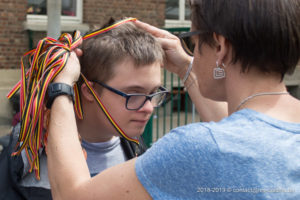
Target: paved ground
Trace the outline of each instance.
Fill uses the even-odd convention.
[[[0,128],[0,137],[5,135],[11,132],[11,126],[9,125],[1,125]]]
[[[12,126],[5,125],[1,125],[0,128],[0,137],[2,137],[10,133],[12,128],[10,127]],[[0,152],[1,152],[3,148],[1,144],[0,145]]]

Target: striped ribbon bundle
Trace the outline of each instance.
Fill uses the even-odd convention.
[[[137,20],[134,18],[127,18],[103,29],[95,31],[82,37],[81,36],[79,31],[75,31],[72,35],[65,33],[60,36],[58,40],[48,37],[45,38],[39,41],[36,48],[24,54],[21,60],[21,79],[8,94],[6,98],[11,98],[20,89],[20,105],[21,127],[16,150],[12,155],[19,155],[24,149],[30,166],[29,172],[35,171],[36,178],[40,180],[39,159],[39,154],[47,143],[47,132],[43,131],[44,118],[46,110],[45,111],[46,92],[49,84],[63,69],[69,57],[69,52],[78,47],[81,42],[82,41],[108,31],[124,23]],[[81,76],[96,100],[101,109],[105,114],[110,122],[121,136],[128,140],[139,144],[138,140],[128,137],[113,119],[93,89],[89,84],[87,79],[81,74]],[[82,119],[83,117],[79,93],[77,84],[74,85],[75,97],[74,109],[78,118]],[[28,59],[29,69],[25,73],[25,66],[23,60]]]

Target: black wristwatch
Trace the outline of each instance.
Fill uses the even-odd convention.
[[[74,104],[74,92],[73,88],[69,85],[64,83],[50,83],[47,90],[48,96],[48,100],[46,106],[49,110],[50,109],[53,103],[54,99],[58,96],[63,95],[67,95],[71,97]]]

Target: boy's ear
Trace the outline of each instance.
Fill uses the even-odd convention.
[[[94,101],[94,97],[91,93],[89,89],[85,83],[83,83],[80,88],[81,96],[82,98],[86,99],[86,100],[91,102]],[[94,84],[95,83],[90,82],[89,83],[92,88]]]

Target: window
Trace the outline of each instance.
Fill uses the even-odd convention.
[[[184,0],[166,0],[165,17],[166,18],[165,20],[166,28],[175,27],[189,27],[191,23],[190,20],[190,15],[191,11],[189,6],[188,1]]]
[[[82,21],[82,0],[62,0],[61,4],[62,8],[61,15],[62,23],[69,23],[67,22],[74,23],[81,23]],[[27,21],[30,22],[46,22],[47,20],[47,0],[28,0],[27,3]]]

